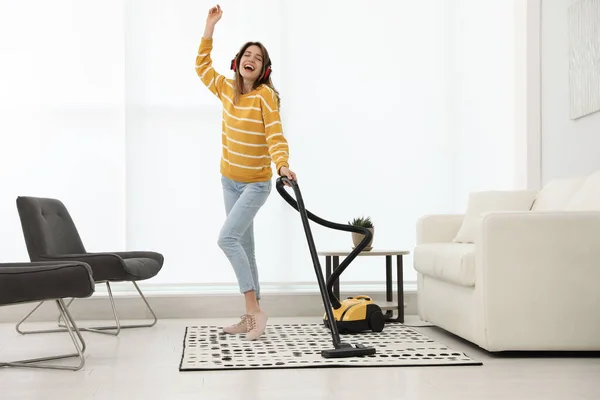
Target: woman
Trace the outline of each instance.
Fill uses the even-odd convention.
[[[289,150],[287,141],[283,135],[279,111],[280,98],[270,79],[271,63],[268,52],[260,42],[249,42],[244,45],[231,63],[231,67],[235,74],[234,79],[228,79],[216,72],[212,66],[211,54],[213,41],[212,37],[216,23],[221,19],[223,13],[219,5],[210,9],[196,60],[196,72],[208,89],[220,99],[223,105],[221,176],[227,218],[219,235],[218,244],[229,260],[235,272],[241,293],[245,296],[246,312],[238,323],[224,328],[224,332],[232,334],[246,333],[249,340],[254,340],[263,335],[268,317],[259,305],[260,291],[254,248],[253,219],[270,194],[272,173],[271,162],[275,164],[278,175],[296,180],[296,175],[288,167]]]

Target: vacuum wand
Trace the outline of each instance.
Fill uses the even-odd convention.
[[[372,239],[372,232],[364,227],[340,224],[325,220],[313,214],[305,209],[303,200],[297,182],[284,177],[277,178],[276,187],[281,196],[295,209],[300,212],[308,239],[314,263],[318,263],[318,259],[308,223],[308,219],[328,228],[344,231],[358,233],[364,235],[361,241],[333,272],[326,283],[327,291],[331,304],[334,309],[340,309],[341,303],[333,291],[334,284],[350,263],[365,249]],[[295,192],[297,201],[292,198],[287,192],[284,187],[284,182],[289,184]]]
[[[276,184],[276,189],[287,202],[300,213],[310,252],[320,290],[334,345],[334,350],[324,350],[320,353],[326,358],[339,357],[346,357],[372,355],[377,351],[373,348],[360,345],[354,347],[350,344],[341,342],[338,327],[331,308],[339,309],[341,304],[333,292],[333,284],[350,263],[367,245],[371,241],[372,233],[365,228],[334,223],[323,219],[307,211],[297,182],[286,177],[278,177]],[[309,223],[309,219],[319,224],[333,229],[354,232],[363,233],[365,237],[336,269],[325,283],[321,267]],[[291,197],[284,188],[284,184],[288,184],[295,191],[296,201]]]
[[[341,342],[338,329],[334,319],[330,298],[328,298],[325,282],[309,224],[307,212],[297,182],[281,176],[277,181],[276,187],[281,196],[300,213],[310,252],[321,293],[324,307],[331,326],[331,330],[334,346],[337,348]],[[288,183],[294,190],[296,197],[295,202],[283,187],[284,183]]]

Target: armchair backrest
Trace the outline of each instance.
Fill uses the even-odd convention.
[[[29,256],[31,261],[40,261],[42,255],[74,254],[82,254],[86,251],[75,225],[65,205],[57,199],[19,196],[16,201],[24,237]]]

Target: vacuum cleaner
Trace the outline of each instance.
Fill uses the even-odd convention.
[[[380,308],[367,296],[359,296],[351,297],[341,302],[335,295],[333,289],[334,283],[352,261],[368,244],[371,240],[372,234],[367,228],[335,223],[325,220],[307,211],[304,204],[298,183],[285,177],[279,177],[276,182],[276,188],[280,195],[295,209],[300,213],[325,310],[324,323],[330,330],[335,349],[322,350],[321,354],[324,358],[363,356],[377,353],[375,348],[359,344],[355,346],[341,342],[340,333],[356,333],[368,330],[376,332],[382,331],[385,324],[385,318]],[[325,282],[309,224],[309,219],[323,226],[333,229],[364,234],[364,238],[332,273],[326,283]],[[292,188],[295,193],[296,201],[291,197],[284,187],[286,183]]]

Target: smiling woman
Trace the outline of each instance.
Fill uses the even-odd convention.
[[[205,31],[196,58],[196,73],[211,92],[219,98],[223,105],[221,172],[223,193],[227,217],[219,235],[218,243],[234,269],[240,290],[244,295],[246,303],[246,312],[237,324],[223,328],[225,333],[234,334],[246,333],[251,341],[262,335],[266,327],[267,317],[259,305],[260,293],[257,264],[255,258],[253,223],[255,217],[267,200],[271,190],[271,162],[275,163],[278,173],[294,180],[296,175],[288,168],[288,143],[284,136],[279,111],[279,98],[270,80],[270,61],[267,50],[259,43],[247,42],[232,61],[231,68],[236,74],[233,82],[214,70],[211,57],[213,30],[223,14],[219,5],[210,9],[207,19]]]
[[[234,99],[234,104],[238,103],[240,94],[247,93],[255,89],[262,84],[266,85],[274,91],[277,98],[278,107],[280,104],[280,97],[270,78],[272,70],[270,57],[266,48],[259,42],[248,42],[242,46],[238,53],[232,61],[231,69],[236,72],[238,64],[242,67],[235,76]]]

